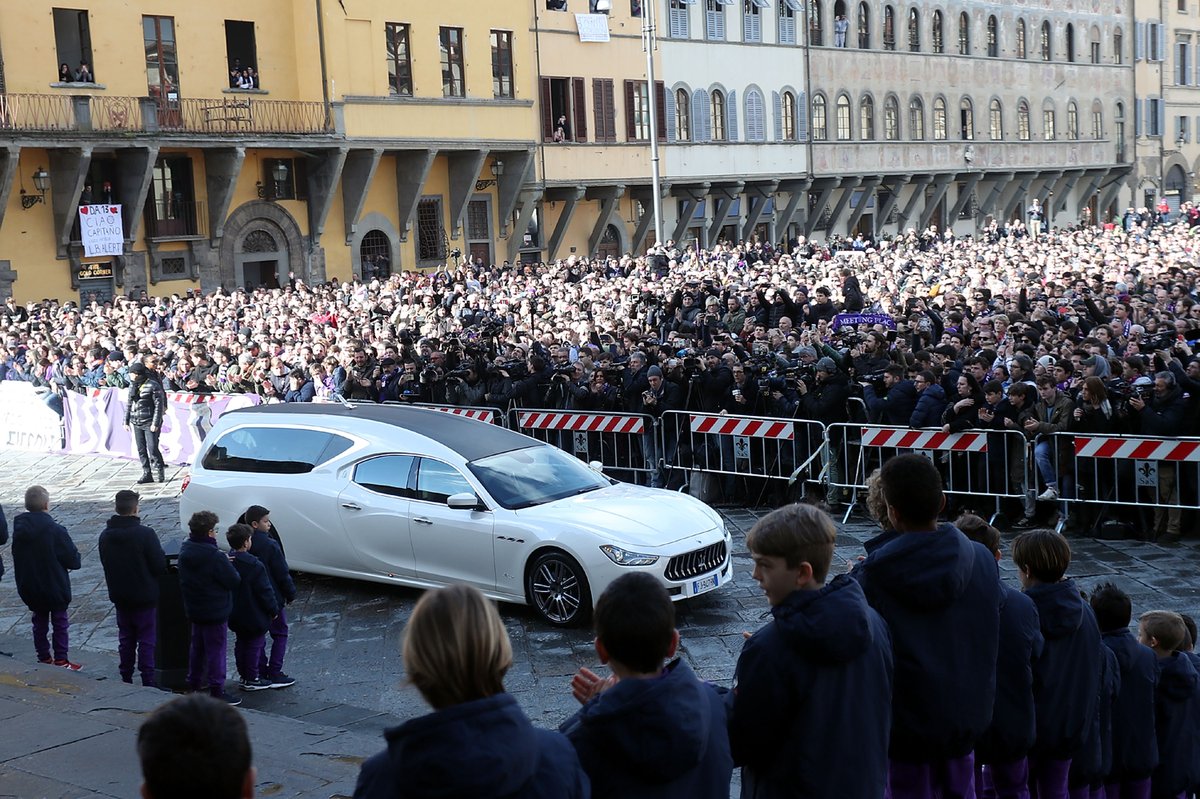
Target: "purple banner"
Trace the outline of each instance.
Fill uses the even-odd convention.
[[[125,429],[124,421],[127,391],[121,388],[90,389],[86,395],[67,391],[64,418],[66,434],[66,451],[75,454],[92,454],[129,459],[137,459],[136,447],[130,431]],[[166,462],[177,465],[190,465],[213,421],[228,410],[260,404],[257,395],[210,395],[202,402],[182,401],[177,394],[168,394],[168,406],[165,412],[160,437],[160,448]]]

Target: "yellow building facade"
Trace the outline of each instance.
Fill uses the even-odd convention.
[[[122,0],[32,0],[0,5],[0,144],[0,295],[93,299],[146,290],[153,294],[281,284],[291,275],[310,281],[341,279],[453,263],[453,254],[498,262],[521,249],[527,238],[514,233],[523,184],[535,178],[537,71],[528,2],[426,4],[357,0],[161,3],[152,8]],[[121,255],[87,258],[80,240],[79,205],[120,205],[125,239]]]

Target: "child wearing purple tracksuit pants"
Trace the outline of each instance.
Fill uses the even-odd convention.
[[[233,609],[228,623],[230,629],[236,634],[235,659],[239,673],[241,690],[254,691],[271,688],[271,681],[261,678],[260,661],[264,652],[266,635],[272,620],[280,612],[280,605],[264,564],[250,553],[252,530],[247,524],[234,524],[226,533],[233,564],[241,579],[233,594]]]
[[[233,590],[239,585],[241,578],[227,555],[218,548],[216,537],[217,515],[209,511],[198,511],[188,522],[189,536],[181,546],[178,565],[181,592],[185,613],[191,623],[191,633],[187,685],[192,690],[201,690],[206,682],[211,695],[237,705],[241,700],[225,693],[227,645],[227,623],[233,608]]]

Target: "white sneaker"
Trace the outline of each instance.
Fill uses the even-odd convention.
[[[1037,497],[1037,501],[1057,501],[1059,498],[1059,493],[1056,487],[1050,486],[1044,492]]]

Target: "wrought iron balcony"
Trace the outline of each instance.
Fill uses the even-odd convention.
[[[147,203],[145,211],[145,225],[147,238],[182,238],[208,235],[207,212],[206,204],[193,201],[170,198],[164,198]]]
[[[45,132],[63,131],[74,132],[151,133],[161,131],[175,133],[242,135],[269,134],[305,135],[333,133],[332,121],[321,102],[260,99],[256,96],[236,94],[213,98],[160,98],[78,94],[9,94],[0,94],[0,131]]]

